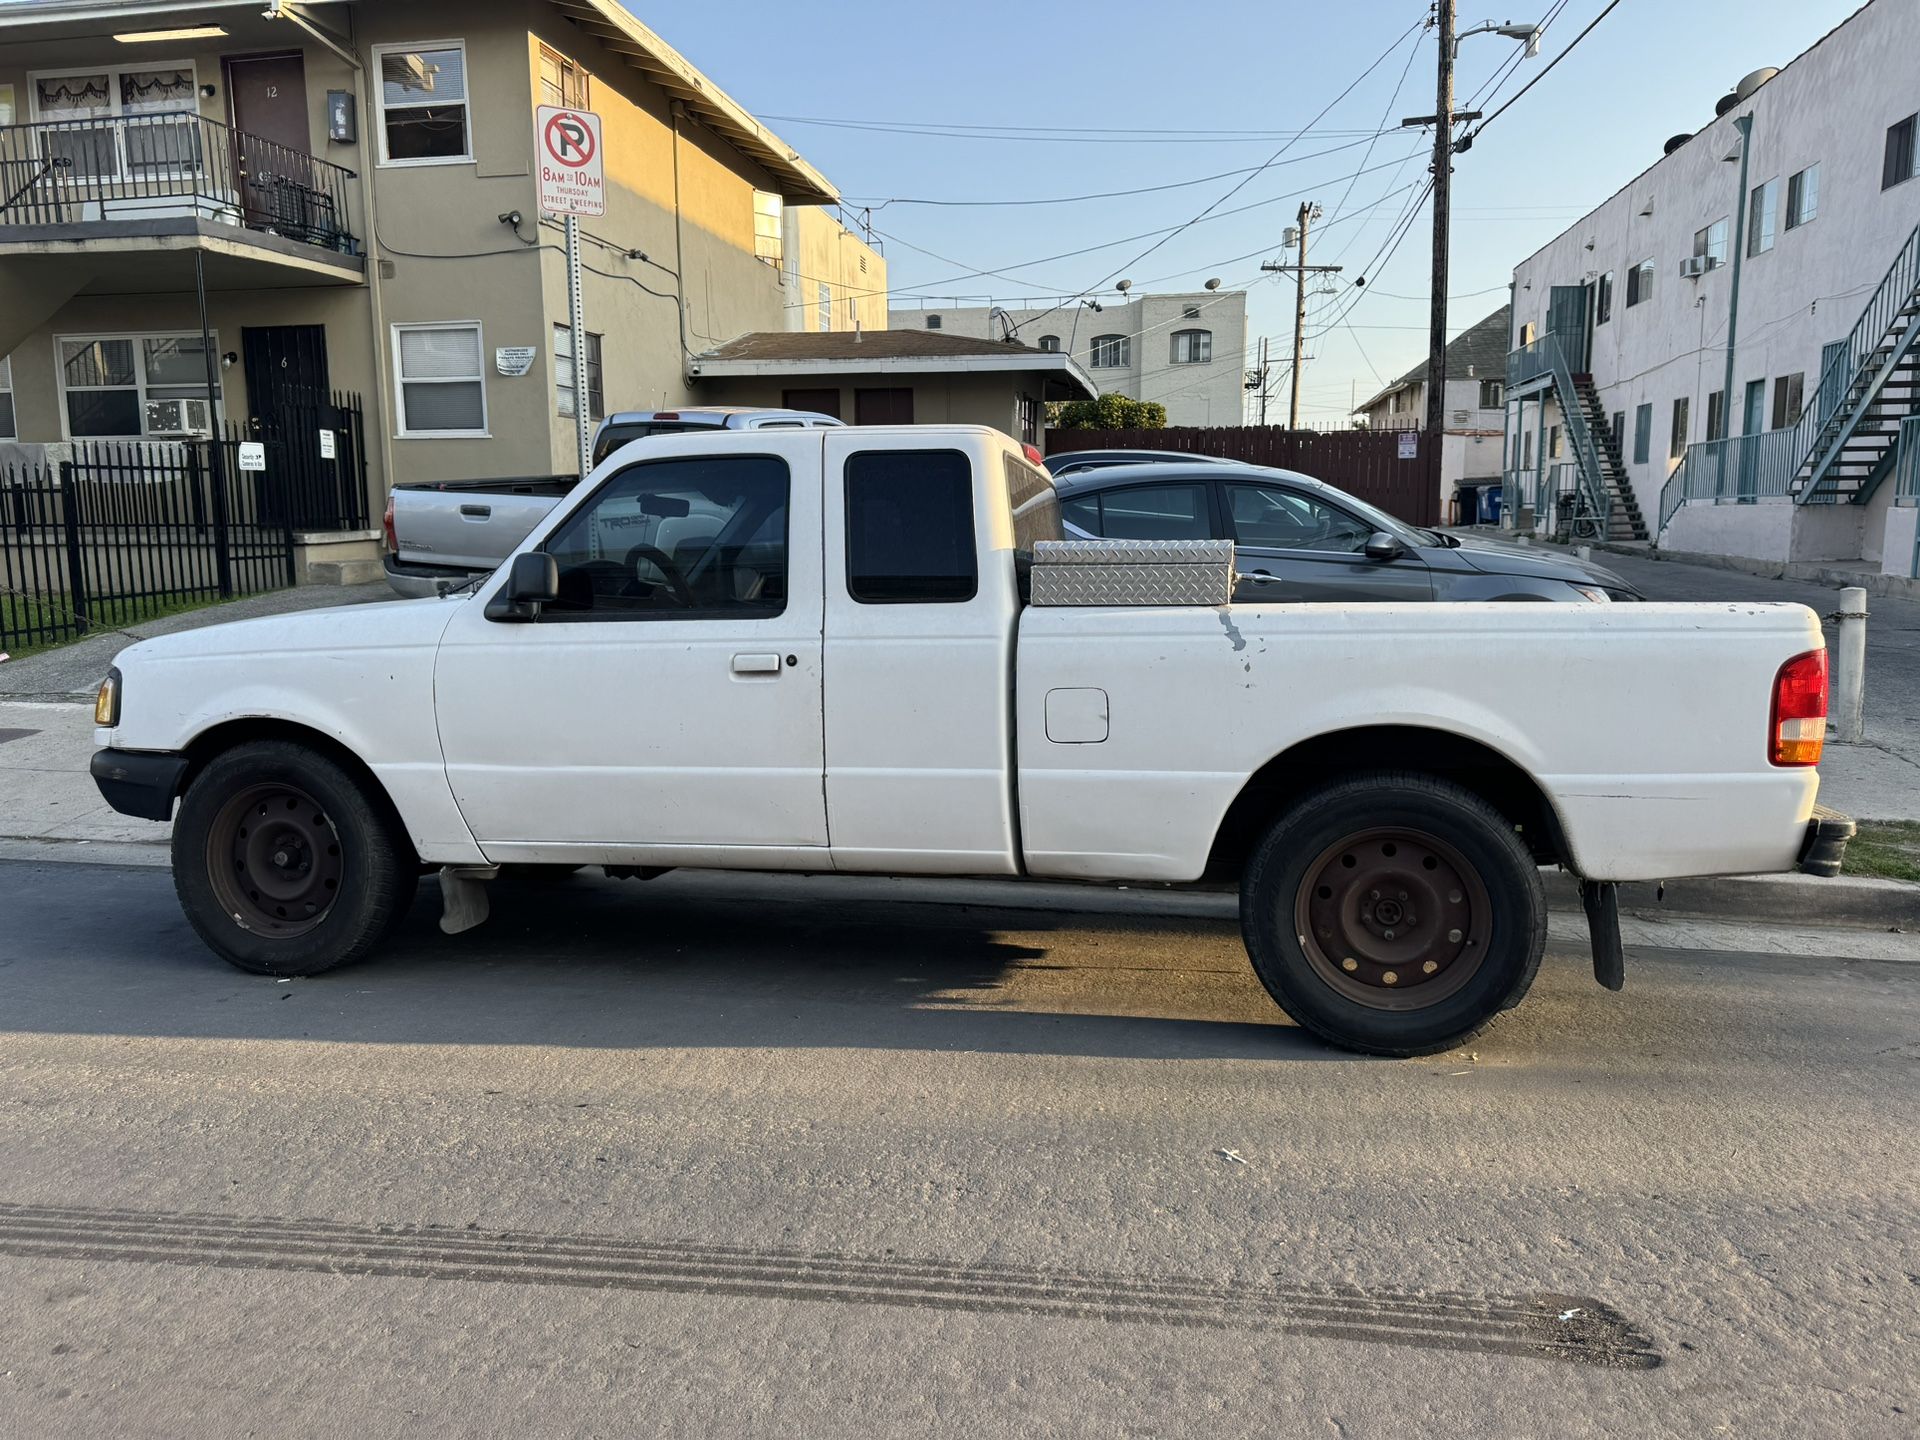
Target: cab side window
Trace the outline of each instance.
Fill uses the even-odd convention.
[[[1246,485],[1225,486],[1228,513],[1236,542],[1250,547],[1348,553],[1362,552],[1372,532],[1369,528],[1337,508],[1311,496],[1278,487]]]
[[[957,603],[971,599],[978,592],[972,467],[961,451],[861,451],[849,457],[845,467],[847,585],[850,596],[860,604]]]
[[[554,532],[542,548],[557,560],[560,598],[543,608],[541,620],[735,618],[764,618],[782,614],[787,600],[789,469],[783,460],[763,455],[664,460],[628,466]]]

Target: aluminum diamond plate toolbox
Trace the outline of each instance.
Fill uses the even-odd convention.
[[[1031,577],[1031,604],[1048,606],[1223,606],[1231,601],[1234,575],[1234,547],[1230,541],[1040,541],[1035,544]]]

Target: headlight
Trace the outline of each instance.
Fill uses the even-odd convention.
[[[1611,603],[1612,597],[1605,589],[1595,586],[1569,583],[1571,587],[1581,599],[1596,603]]]
[[[118,725],[120,714],[122,679],[121,674],[116,667],[110,670],[98,689],[94,710],[95,725],[110,728]]]

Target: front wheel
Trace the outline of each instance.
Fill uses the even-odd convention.
[[[1242,929],[1256,973],[1274,999],[1297,1023],[1339,1046],[1368,1053],[1408,1056],[1442,1051],[1474,1035],[1500,1011],[1517,1004],[1536,972],[1546,941],[1546,904],[1537,866],[1507,819],[1477,794],[1450,782],[1418,774],[1378,773],[1339,780],[1302,798],[1274,824],[1257,848],[1241,881]]]
[[[217,756],[195,777],[181,803],[171,843],[175,888],[191,925],[210,947],[241,970],[283,977],[311,975],[363,956],[381,941],[404,914],[417,884],[417,867],[379,800],[335,760],[286,740],[244,743]]]

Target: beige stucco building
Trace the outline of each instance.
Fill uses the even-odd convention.
[[[573,472],[576,389],[591,412],[689,402],[688,358],[746,332],[776,331],[817,313],[823,284],[835,328],[885,325],[885,259],[823,209],[838,198],[827,180],[615,0],[204,1],[144,4],[108,23],[100,0],[16,0],[0,9],[0,357],[0,440],[43,445],[99,437],[155,439],[205,421],[206,353],[196,281],[204,283],[220,420],[305,447],[313,410],[350,391],[364,406],[365,487],[372,514],[392,482]],[[533,112],[543,102],[593,110],[603,121],[607,214],[582,221],[586,355],[571,357],[562,226],[538,211]]]

